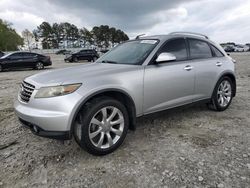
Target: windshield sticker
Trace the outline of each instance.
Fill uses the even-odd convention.
[[[157,42],[157,40],[141,40],[140,44],[141,43],[152,44],[156,44]]]

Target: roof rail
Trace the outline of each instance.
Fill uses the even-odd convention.
[[[144,34],[139,34],[141,35],[137,35],[135,38],[136,40],[140,38],[140,37],[146,35]]]
[[[182,34],[191,35],[201,36],[207,39],[209,39],[209,37],[203,34],[192,32],[172,32],[168,34],[173,35]]]

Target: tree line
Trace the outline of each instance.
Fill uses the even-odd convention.
[[[66,47],[70,45],[72,47],[76,47],[89,46],[93,45],[102,48],[106,48],[111,47],[118,43],[125,41],[129,39],[127,35],[121,30],[113,27],[109,27],[108,25],[95,26],[90,30],[84,27],[83,28],[79,28],[73,24],[67,22],[61,23],[55,23],[51,24],[47,22],[44,22],[38,26],[33,32],[34,37],[38,41],[40,38],[44,49],[57,48],[62,47],[62,43],[66,43]]]
[[[84,47],[95,46],[101,48],[108,48],[113,46],[124,41],[129,40],[129,38],[125,32],[119,29],[105,25],[95,26],[90,30],[84,27],[83,28],[79,28],[73,24],[67,22],[61,23],[55,23],[51,24],[47,22],[42,23],[35,29],[32,32],[26,29],[22,33],[22,37],[17,33],[10,23],[7,22],[0,19],[0,51],[14,51],[16,50],[25,43],[30,50],[30,44],[34,41],[38,42],[38,40],[42,42],[43,49],[59,48],[60,46],[71,47]]]
[[[23,45],[23,38],[19,35],[17,33],[15,30],[16,29],[13,29],[11,24],[7,22],[0,19],[0,50],[3,51],[14,51],[18,49],[18,46]]]

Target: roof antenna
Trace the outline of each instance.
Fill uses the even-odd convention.
[[[145,35],[146,34],[141,34],[137,36],[136,36],[135,40],[136,38],[136,40],[140,38],[140,37]]]

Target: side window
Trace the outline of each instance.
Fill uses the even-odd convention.
[[[207,42],[199,40],[193,39],[188,39],[189,43],[190,51],[190,56],[193,60],[194,59],[211,58],[212,57],[212,53],[211,49],[207,43]]]
[[[161,49],[160,53],[161,53],[165,52],[174,54],[176,56],[176,60],[178,61],[182,60],[186,60],[187,58],[187,51],[186,47],[185,40],[181,38],[177,39],[175,39],[171,40],[165,44],[163,48]]]
[[[14,59],[18,59],[23,57],[22,53],[15,53],[9,56],[11,57],[9,58]]]
[[[212,55],[215,57],[223,57],[224,56],[222,52],[218,50],[215,46],[211,45],[210,45],[214,54]]]
[[[29,53],[23,53],[23,56],[26,58],[31,58],[35,56],[35,54]]]

